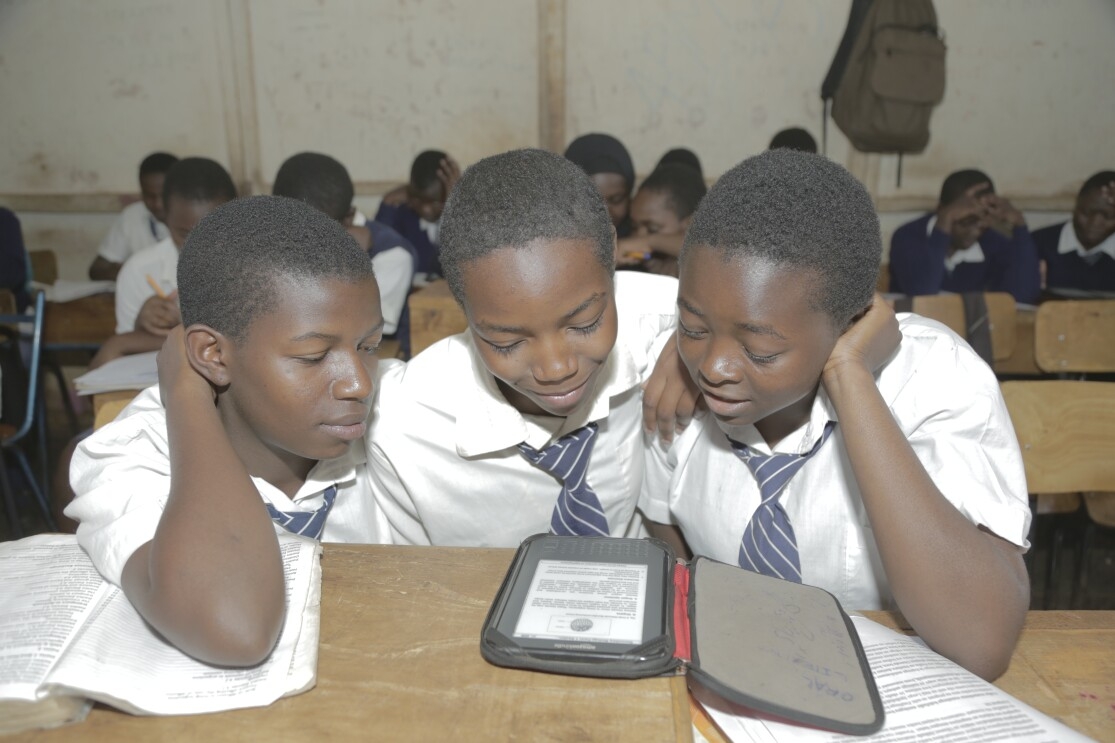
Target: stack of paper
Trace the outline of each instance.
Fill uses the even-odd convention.
[[[76,378],[73,384],[78,395],[88,395],[119,390],[139,390],[158,384],[158,373],[156,360],[157,350],[146,353],[124,356],[113,360]]]

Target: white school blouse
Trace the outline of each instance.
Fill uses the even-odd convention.
[[[146,277],[150,275],[167,295],[177,288],[176,269],[180,251],[169,236],[152,247],[140,251],[126,261],[117,276],[115,294],[116,334],[133,332],[139,312],[146,301],[155,294]]]
[[[899,314],[902,339],[897,355],[875,375],[879,390],[914,451],[941,492],[969,520],[1026,549],[1030,514],[1019,446],[994,374],[963,340],[941,324],[916,315]],[[838,421],[833,435],[790,481],[780,498],[796,533],[804,583],[819,586],[834,594],[848,610],[890,608],[893,600],[872,531],[850,464],[837,415],[822,386],[815,399],[809,422],[777,444],[775,451],[797,453],[808,451],[828,420]],[[741,536],[760,500],[757,482],[729,445],[727,436],[712,415],[706,415],[687,429],[667,451],[657,440],[648,443],[647,469],[640,505],[650,520],[678,524],[694,553],[737,565]],[[733,428],[731,437],[765,453],[772,452],[752,425]]]
[[[70,481],[76,496],[64,513],[79,522],[77,539],[105,579],[119,586],[126,561],[137,549],[153,538],[167,501],[171,477],[165,413],[157,385],[141,392],[116,420],[94,432],[77,446],[70,468]],[[338,492],[321,537],[322,542],[378,543],[387,541],[387,526],[374,507],[363,441],[355,441],[345,455],[316,464],[293,500],[263,479],[251,478],[263,499],[282,511],[313,511],[322,505],[324,491],[336,483]],[[276,524],[278,534],[285,531]]]
[[[124,208],[113,223],[108,233],[98,249],[98,255],[114,263],[123,263],[131,256],[148,247],[170,237],[168,228],[151,214],[142,201],[137,201]]]
[[[514,547],[531,534],[547,532],[562,483],[528,462],[516,447],[521,441],[540,449],[562,435],[594,421],[600,425],[586,479],[602,503],[612,536],[643,535],[643,525],[636,509],[644,469],[641,412],[641,384],[649,375],[662,345],[674,337],[677,279],[622,271],[614,278],[619,325],[616,343],[598,378],[596,390],[569,419],[523,415],[506,401],[476,351],[470,331],[445,339],[419,354],[406,365],[396,365],[383,374],[372,426],[367,437],[374,492],[391,530],[392,541],[403,544]]]

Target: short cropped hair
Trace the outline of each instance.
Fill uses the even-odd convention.
[[[156,152],[149,155],[142,160],[139,169],[139,177],[142,178],[147,175],[152,174],[166,174],[174,164],[179,161],[175,155],[165,152]]]
[[[1115,171],[1108,170],[1101,171],[1093,175],[1086,180],[1078,193],[1078,198],[1083,196],[1087,193],[1101,189],[1102,187],[1115,181]]]
[[[448,157],[445,152],[438,150],[426,150],[416,156],[412,164],[410,174],[410,185],[416,192],[423,193],[429,191],[435,186],[441,185],[438,173],[441,162]]]
[[[440,221],[440,258],[444,274],[456,299],[464,305],[462,270],[466,264],[501,248],[523,248],[535,240],[587,240],[593,243],[597,260],[612,274],[614,270],[614,230],[603,199],[589,178],[580,168],[560,155],[539,149],[519,149],[488,157],[467,168],[450,195]]]
[[[352,206],[354,194],[354,185],[348,172],[342,163],[327,155],[314,152],[302,152],[289,157],[279,168],[272,189],[273,195],[291,198],[304,202],[333,218],[340,221],[347,217]]]
[[[289,291],[288,287],[278,285],[281,281],[332,278],[355,282],[374,277],[372,266],[366,254],[340,223],[311,206],[297,200],[274,196],[252,196],[228,202],[206,215],[191,232],[181,251],[177,268],[178,293],[183,325],[205,324],[237,341],[244,340],[254,319],[274,309],[281,292]]]
[[[647,191],[663,193],[671,210],[681,220],[691,215],[696,209],[707,191],[707,187],[700,173],[689,166],[674,162],[658,166],[641,184],[640,191]]]
[[[683,273],[686,256],[695,247],[705,246],[721,250],[727,257],[754,257],[815,274],[809,306],[828,315],[836,328],[843,328],[871,303],[882,254],[881,232],[874,205],[865,187],[844,168],[823,156],[787,149],[775,149],[747,159],[722,175],[701,202],[687,232],[681,255]]]
[[[990,190],[994,194],[994,185],[989,176],[977,169],[963,169],[952,173],[943,181],[939,199],[939,206],[945,206],[961,198],[968,189],[980,183],[985,182],[989,184]]]
[[[776,133],[769,144],[768,149],[775,149],[786,148],[804,152],[817,153],[818,149],[816,141],[808,131],[799,127],[790,127]]]
[[[175,196],[189,201],[221,203],[235,199],[237,195],[236,188],[229,173],[218,163],[210,159],[197,157],[187,157],[175,163],[167,173],[163,188],[163,204],[169,203],[170,197]]]

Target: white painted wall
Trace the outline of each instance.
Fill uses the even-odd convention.
[[[590,131],[611,131],[628,144],[640,173],[648,171],[666,149],[684,144],[699,153],[710,178],[765,146],[777,128],[802,124],[820,138],[820,86],[846,22],[849,0],[366,0],[196,0],[186,3],[157,0],[0,0],[0,203],[12,204],[21,216],[29,248],[55,248],[65,277],[81,277],[122,198],[134,193],[137,161],[155,148],[216,158],[250,191],[266,191],[282,159],[305,148],[329,152],[346,163],[358,185],[358,206],[373,212],[379,192],[406,177],[413,154],[427,147],[445,148],[465,165],[497,150],[541,144],[539,6],[547,1],[565,10],[565,139]],[[831,126],[829,154],[862,178],[878,199],[886,236],[904,217],[932,204],[945,173],[973,165],[990,171],[1000,191],[1043,213],[1037,221],[1063,216],[1080,182],[1097,169],[1115,167],[1115,88],[1110,79],[1115,60],[1115,1],[1101,0],[936,0],[949,49],[949,82],[945,100],[934,115],[932,140],[925,155],[905,157],[902,189],[895,189],[895,157],[860,155]]]

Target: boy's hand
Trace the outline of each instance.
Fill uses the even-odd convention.
[[[689,424],[703,398],[684,365],[678,352],[675,334],[665,345],[648,380],[643,386],[643,414],[644,426],[648,432],[658,431],[660,437],[667,444],[671,442],[675,432],[680,432]]]
[[[177,301],[177,290],[165,298],[154,296],[149,297],[142,306],[137,316],[135,329],[159,336],[166,336],[172,328],[181,324],[180,312]]]
[[[400,185],[383,195],[382,199],[382,203],[389,206],[399,206],[407,201],[407,190],[405,185]]]
[[[459,179],[461,175],[461,171],[458,165],[454,159],[450,157],[446,157],[441,160],[438,169],[438,177],[444,189],[445,198],[447,199],[454,185]]]
[[[895,352],[901,340],[901,334],[894,312],[877,292],[872,304],[839,338],[823,370],[822,381],[827,385],[838,374],[849,369],[861,369],[872,375]]]
[[[168,396],[173,392],[177,394],[181,391],[191,395],[197,395],[211,401],[216,399],[215,391],[208,381],[195,370],[190,363],[187,352],[185,331],[182,325],[177,325],[168,335],[157,355],[157,362],[160,391],[164,405],[169,404]]]
[[[989,182],[981,182],[969,187],[960,198],[940,207],[937,212],[937,228],[946,233],[950,233],[954,224],[963,220],[975,218],[982,221],[986,219],[988,208],[986,197],[992,194],[983,194],[991,187]]]
[[[1007,199],[993,193],[985,195],[982,200],[987,210],[989,224],[996,226],[1002,231],[1010,233],[1014,228],[1025,225],[1025,219],[1021,212]]]
[[[652,250],[646,237],[635,236],[617,239],[616,244],[615,260],[617,266],[627,266],[638,265],[650,257]]]

